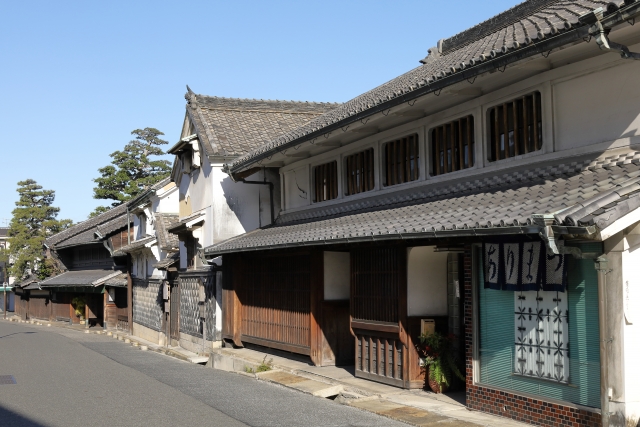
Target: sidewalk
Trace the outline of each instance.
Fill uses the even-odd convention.
[[[275,351],[264,352],[249,348],[220,348],[212,351],[210,365],[214,368],[254,376],[259,380],[271,382],[320,397],[329,398],[341,403],[384,416],[416,426],[429,426],[474,427],[481,426],[504,427],[521,427],[529,425],[509,419],[467,409],[464,404],[465,394],[461,392],[444,395],[421,390],[407,390],[355,377],[353,367],[317,367],[310,364],[308,359],[287,353]],[[268,363],[273,369],[265,372],[255,372],[262,363]]]
[[[355,377],[352,367],[317,367],[310,364],[308,359],[294,354],[276,351],[264,351],[248,348],[224,348],[214,349],[209,356],[199,355],[178,347],[164,347],[139,338],[122,331],[104,330],[98,327],[91,327],[63,322],[51,322],[35,320],[26,322],[15,317],[6,321],[29,323],[47,327],[58,327],[75,330],[85,333],[103,334],[138,348],[143,351],[152,351],[170,356],[187,362],[205,365],[211,368],[227,371],[273,383],[319,397],[333,400],[337,403],[347,405],[383,416],[415,426],[426,427],[476,427],[480,426],[503,427],[523,427],[529,425],[509,419],[467,409],[464,405],[464,392],[451,393],[446,395],[438,394],[422,390],[407,390]],[[263,372],[259,370],[260,364],[268,364],[272,369]]]

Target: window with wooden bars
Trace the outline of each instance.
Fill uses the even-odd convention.
[[[384,156],[385,172],[383,178],[385,187],[417,180],[419,177],[419,139],[417,134],[415,134],[389,142],[384,145]]]
[[[435,176],[472,167],[475,159],[474,154],[474,125],[473,116],[470,115],[436,127],[431,130],[431,175]]]
[[[314,169],[314,202],[320,202],[337,198],[338,194],[337,160],[317,166]]]
[[[542,123],[541,96],[540,92],[534,92],[494,107],[489,110],[489,138],[488,145],[489,161],[500,160],[540,150],[542,146]]]
[[[374,170],[374,150],[371,148],[364,151],[350,155],[345,158],[346,185],[345,192],[346,195],[351,195],[373,190],[375,185]]]

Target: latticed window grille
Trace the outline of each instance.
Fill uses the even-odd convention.
[[[314,169],[314,202],[320,202],[337,198],[338,194],[337,160],[317,166]]]
[[[373,190],[375,185],[374,172],[374,150],[371,148],[364,151],[350,155],[345,158],[345,163],[346,179],[347,183],[345,191],[345,195],[351,195]]]
[[[496,161],[540,150],[542,146],[542,121],[541,98],[540,92],[534,92],[489,109],[489,126],[490,132],[488,144],[489,161]]]
[[[439,126],[431,130],[431,174],[435,176],[472,167],[474,164],[474,127],[473,116],[470,115]]]
[[[521,375],[565,383],[569,383],[569,339],[568,316],[568,296],[566,292],[540,291],[533,291],[515,292],[515,348],[514,373]]]
[[[384,156],[385,172],[383,177],[385,187],[417,180],[419,177],[419,139],[417,134],[413,134],[384,144]]]

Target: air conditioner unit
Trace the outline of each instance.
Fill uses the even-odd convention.
[[[420,332],[421,330],[421,335],[430,335],[434,333],[435,331],[435,320],[433,319],[421,319],[421,325]]]

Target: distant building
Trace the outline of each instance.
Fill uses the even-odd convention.
[[[8,267],[4,262],[0,261],[0,312],[4,311],[4,295],[5,287],[6,285],[7,299],[7,311],[12,312],[14,311],[14,296],[11,285],[15,279],[7,275],[6,270]],[[8,233],[10,228],[6,227],[0,227],[0,251],[8,248],[9,246],[8,240],[9,236]]]

